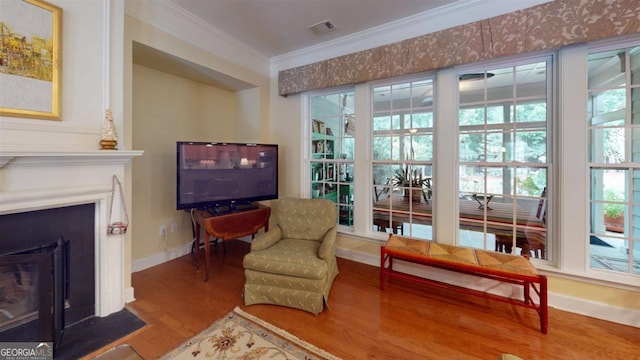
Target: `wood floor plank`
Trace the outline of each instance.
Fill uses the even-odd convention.
[[[127,307],[150,325],[111,345],[128,343],[145,359],[156,359],[207,327],[236,306],[344,359],[497,359],[503,353],[515,354],[527,360],[547,359],[640,359],[640,329],[549,308],[549,334],[540,333],[538,315],[532,310],[440,289],[392,280],[383,292],[379,288],[379,268],[338,258],[340,273],[336,279],[329,298],[329,308],[317,316],[298,310],[270,305],[243,306],[241,295],[244,279],[241,259],[249,250],[249,244],[239,241],[226,242],[226,254],[220,247],[212,253],[211,276],[209,282],[203,282],[203,274],[195,271],[191,257],[186,256],[134,274],[132,279],[136,300]],[[109,348],[105,347],[88,358]]]

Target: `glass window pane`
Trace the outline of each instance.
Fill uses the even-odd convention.
[[[414,154],[413,159],[419,161],[427,161],[433,159],[433,136],[429,134],[430,135],[412,136]]]
[[[625,134],[624,136],[625,129],[620,127],[612,127],[610,128],[595,128],[590,131],[590,162],[597,163],[621,163],[625,161]]]
[[[546,62],[538,62],[538,63],[516,66],[516,85],[517,83],[516,93],[518,97],[539,97],[545,100],[547,89],[547,73]]]
[[[624,110],[626,107],[626,89],[612,89],[604,91],[592,93],[593,101],[593,111],[592,113],[594,116],[590,125],[596,126],[613,125],[623,125],[625,116]]]
[[[637,100],[632,100],[631,110],[631,124],[635,125],[640,124],[640,111],[633,109],[637,109],[640,105],[640,102]],[[640,88],[636,87],[637,88],[631,88],[631,99],[640,99]]]
[[[480,125],[484,124],[485,120],[485,110],[483,107],[467,109],[459,109],[459,126],[470,125]]]
[[[393,174],[391,168],[390,164],[374,164],[372,169],[373,173],[373,184],[383,186],[383,185],[388,186],[390,185]],[[388,188],[387,191],[388,193]]]
[[[619,75],[624,69],[624,50],[610,50],[612,51],[607,51],[589,54],[587,60],[589,76],[588,81],[588,87],[591,89],[604,88],[616,86],[620,84]],[[622,57],[618,55],[622,53]]]
[[[512,160],[530,163],[537,163],[546,162],[547,149],[547,141],[546,137],[547,135],[546,131],[539,131],[534,130],[530,131],[521,131],[516,133],[515,147]]]
[[[373,112],[384,111],[389,111],[391,107],[390,99],[391,91],[391,86],[380,86],[382,87],[377,87],[373,89]]]
[[[516,105],[516,122],[546,122],[547,118],[547,108],[546,103],[530,103],[528,104],[520,104]],[[541,126],[545,126],[545,124],[541,124]]]
[[[618,169],[613,169],[591,168],[591,199],[596,202],[601,202],[605,201],[610,202],[618,202],[625,201],[625,184],[627,172],[626,170]]]
[[[510,99],[514,97],[514,69],[510,67],[506,68],[493,70],[489,70],[486,82],[487,90],[487,101]],[[489,74],[495,74],[491,78]]]
[[[389,130],[392,128],[391,125],[391,117],[389,116],[375,116],[373,119],[373,131],[378,131]]]
[[[482,131],[474,131],[476,132],[461,133],[459,136],[459,153],[460,161],[484,161],[484,153],[485,133]]]
[[[411,91],[412,97],[412,102],[411,106],[414,108],[419,107],[430,105],[433,100],[433,84],[432,80],[421,81],[413,82]]]
[[[505,161],[505,157],[506,149],[504,139],[509,135],[507,132],[506,136],[503,132],[495,132],[491,133],[486,133],[486,156],[485,161],[496,162],[501,162]]]
[[[543,193],[547,187],[547,168],[523,167],[518,167],[516,170],[516,195],[526,197],[544,197]]]
[[[640,84],[640,46],[629,49],[629,52],[631,79],[632,84]]]
[[[486,171],[485,178],[481,180],[485,182],[484,186],[486,190],[484,191],[489,194],[493,194],[512,195],[511,186],[506,186],[514,183],[513,175],[510,168],[504,167],[486,167]]]
[[[593,233],[605,234],[608,232],[625,233],[624,222],[627,207],[626,182],[627,171],[619,169],[601,169],[593,168],[591,172],[591,228]]]
[[[391,98],[392,103],[391,106],[394,111],[402,109],[406,109],[410,108],[410,94],[411,88],[410,83],[404,83],[400,84],[392,85]]]
[[[632,161],[636,163],[640,163],[640,128],[634,127],[633,129],[632,127],[631,147],[631,151]]]
[[[485,193],[484,184],[484,166],[466,165],[461,165],[459,168],[459,190],[462,196],[467,195],[474,193]]]
[[[386,136],[374,136],[373,141],[373,160],[388,160],[392,159],[392,137]]]
[[[486,74],[483,72],[475,72],[473,73],[463,73],[459,74],[459,89],[460,103],[461,107],[466,107],[467,104],[472,104],[485,101],[485,87],[486,83],[485,80]]]
[[[628,256],[631,243],[627,237],[629,230],[626,226],[626,216],[628,205],[624,203],[624,196],[612,186],[605,185],[603,192],[601,187],[594,187],[593,199],[598,198],[604,198],[604,202],[592,201],[591,222],[591,233],[589,242],[590,264],[592,268],[624,272],[629,272],[632,265]],[[598,170],[598,171],[592,172],[592,179],[599,179],[602,175],[605,179],[616,175]],[[633,207],[634,214],[638,213],[638,209]]]
[[[354,153],[355,139],[353,138],[344,138],[342,142],[342,147],[339,151],[338,155],[340,159],[354,160]]]
[[[419,112],[417,113],[413,113],[411,117],[411,127],[413,128],[420,129],[433,128],[433,116],[432,112]]]
[[[632,262],[631,267],[632,265],[633,273],[636,274],[640,274],[640,252],[636,251],[629,251],[629,254],[633,254],[633,256],[631,260]],[[640,249],[640,241],[637,240],[632,243],[633,245],[633,249]]]
[[[489,124],[495,124],[510,123],[510,105],[505,105],[503,106],[495,106],[487,107],[486,112],[487,110],[487,114],[486,123]]]

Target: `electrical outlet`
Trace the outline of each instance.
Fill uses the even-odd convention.
[[[177,232],[178,230],[178,224],[176,223],[172,223],[171,226],[171,232]]]
[[[167,233],[167,226],[165,224],[161,224],[163,225],[160,225],[159,230],[159,235],[161,236],[165,236]]]

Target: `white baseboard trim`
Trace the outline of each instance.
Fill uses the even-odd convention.
[[[131,272],[133,273],[144,270],[151,267],[155,266],[191,253],[191,243],[189,243],[181,246],[166,250],[146,258],[132,261],[132,268]],[[247,236],[238,239],[238,240],[251,243],[251,236]]]
[[[377,256],[352,250],[353,249],[348,249],[337,247],[336,252],[336,256],[346,259],[361,263],[367,264],[373,266],[380,267],[380,260],[379,256]]]
[[[580,298],[555,293],[548,291],[548,305],[553,308],[573,313],[635,327],[640,328],[640,311],[632,309],[624,308]],[[490,284],[495,281],[467,275],[452,276],[453,272],[439,269],[429,270],[429,278],[445,282],[481,290],[491,289],[491,293],[497,293],[504,296],[521,296],[521,289],[512,289],[516,287],[505,283],[495,287]],[[337,248],[337,256],[346,259],[378,267],[381,265],[379,256],[363,253],[349,249]],[[400,271],[424,277],[425,271],[424,266],[408,263],[399,263],[394,268]],[[472,281],[474,277],[478,281]],[[553,326],[552,322],[549,326]]]
[[[134,288],[132,287],[127,287],[129,288],[125,288],[124,295],[124,300],[125,304],[128,303],[135,301],[134,292]]]
[[[132,273],[138,272],[177,258],[185,255],[191,253],[191,243],[189,243],[178,247],[169,249],[146,258],[141,259],[133,261],[131,269]]]
[[[550,292],[548,297],[549,305],[557,309],[586,316],[617,323],[640,328],[640,311],[632,309],[623,308],[589,300],[567,296]]]

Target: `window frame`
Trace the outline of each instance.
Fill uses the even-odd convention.
[[[336,197],[335,202],[337,210],[337,220],[339,231],[352,232],[355,224],[355,196],[351,186],[357,177],[355,169],[355,148],[354,152],[354,159],[345,159],[335,156],[337,149],[346,137],[342,129],[332,135],[314,133],[313,97],[327,97],[338,94],[355,93],[355,86],[343,86],[310,92],[305,94],[303,104],[305,113],[303,131],[303,145],[304,162],[302,180],[303,187],[302,194],[309,198],[313,197],[313,189],[316,184],[321,184],[324,188],[328,183],[336,186]],[[333,157],[328,157],[316,158],[313,150],[314,142],[324,141],[325,147],[330,136],[333,144]],[[329,165],[335,174],[333,176],[334,180],[327,180],[324,175],[322,179],[316,180],[313,175],[314,169],[314,164],[322,164],[322,174],[326,173]],[[351,180],[341,178],[336,174],[343,165],[354,169],[350,175]],[[345,188],[349,189],[344,200],[341,194]],[[346,225],[341,217],[341,213],[346,213]],[[354,134],[353,138],[354,146],[358,143]],[[323,193],[319,197],[332,199]],[[357,116],[356,109],[352,109]]]
[[[429,200],[429,189],[425,199],[420,191],[412,191],[414,185],[404,186],[395,186],[391,184],[377,184],[373,173],[376,168],[390,167],[389,180],[392,181],[396,170],[414,166],[418,166],[421,172],[425,168],[431,168],[431,174],[423,174],[430,177],[429,182],[433,181],[435,174],[435,146],[435,126],[437,122],[435,110],[436,102],[434,93],[429,105],[413,106],[413,100],[409,96],[409,106],[394,108],[392,100],[387,109],[375,110],[375,93],[378,88],[389,87],[391,92],[394,86],[411,84],[430,83],[431,92],[435,92],[436,82],[436,73],[428,72],[376,81],[369,84],[370,106],[370,115],[368,119],[370,130],[368,138],[371,144],[369,151],[368,171],[371,179],[368,185],[372,198],[367,207],[368,227],[370,233],[380,233],[385,234],[392,233],[394,228],[398,231],[396,224],[401,223],[403,235],[408,236],[422,229],[426,225],[417,223],[415,214],[420,213],[410,206],[406,209],[394,208],[392,204],[388,207],[374,207],[375,196],[373,194],[378,191],[387,192],[389,196],[396,196],[393,192],[404,191],[410,192],[410,197],[419,196],[420,202],[433,201],[433,191]],[[431,159],[417,159],[415,153],[407,154],[401,150],[406,148],[407,139],[413,142],[413,137],[431,136]],[[390,159],[376,159],[374,155],[376,138],[383,138],[385,134],[389,136],[398,138],[398,156],[394,158],[392,150]],[[399,126],[388,130],[380,130],[377,134],[373,124],[377,115],[383,115],[388,113],[392,116],[400,115]],[[413,127],[409,128],[403,126],[407,117],[411,118],[414,113],[431,113],[431,126],[417,129]],[[389,227],[384,231],[375,231],[374,217],[379,218]],[[419,237],[427,242],[433,240],[433,234],[429,238]],[[430,225],[432,234],[435,226],[433,220]],[[432,220],[435,215],[435,209],[432,207]],[[413,150],[413,144],[409,148]]]
[[[497,123],[492,123],[487,120],[488,114],[484,112],[485,121],[481,124],[459,125],[460,119],[456,116],[456,144],[460,144],[461,134],[469,134],[478,130],[485,134],[516,135],[532,128],[539,129],[543,128],[546,132],[546,158],[544,162],[526,162],[517,160],[514,153],[511,159],[495,161],[486,158],[475,161],[463,161],[458,154],[456,161],[457,166],[475,166],[487,169],[499,167],[503,169],[503,177],[509,175],[515,182],[515,173],[510,175],[511,170],[515,172],[522,168],[535,168],[546,169],[545,197],[518,195],[514,184],[503,183],[503,193],[515,205],[518,200],[542,202],[546,216],[544,223],[546,228],[545,257],[536,261],[552,262],[554,250],[553,235],[553,190],[555,186],[554,167],[554,132],[556,100],[554,89],[556,74],[555,68],[557,61],[557,56],[553,51],[514,58],[456,67],[456,74],[459,79],[461,74],[476,73],[486,73],[501,69],[512,68],[515,76],[511,81],[511,94],[507,97],[496,99],[488,99],[487,77],[483,79],[484,99],[462,103],[460,91],[462,85],[460,81],[456,94],[458,99],[456,115],[466,109],[479,109],[502,108],[502,118],[515,121],[504,121]],[[526,96],[517,93],[518,86],[516,72],[518,67],[545,62],[546,82],[544,95]],[[517,121],[518,106],[534,103],[545,99],[546,121]],[[489,210],[484,208],[485,217],[482,223],[482,249],[494,251],[498,245],[489,248],[488,244],[494,237],[487,231]],[[512,252],[516,253],[516,231],[527,232],[526,228],[514,223],[509,226],[512,233],[511,244]],[[490,196],[500,196],[500,193],[490,193],[485,186],[479,195]],[[465,230],[458,226],[458,244],[462,243],[461,236]],[[460,208],[455,214],[460,225]],[[455,180],[460,182],[460,173]],[[515,139],[511,140],[515,149]],[[505,141],[503,137],[502,142],[504,148]],[[483,144],[487,145],[486,137]]]
[[[640,170],[640,161],[633,161],[633,137],[640,128],[639,122],[634,123],[632,115],[633,103],[633,88],[640,94],[640,81],[632,82],[631,66],[629,62],[628,49],[640,47],[640,38],[626,40],[601,42],[589,45],[586,50],[584,58],[587,65],[589,56],[603,52],[624,50],[626,60],[622,62],[625,67],[624,84],[599,86],[591,87],[587,80],[585,88],[586,112],[584,119],[586,130],[586,154],[587,182],[586,197],[590,211],[589,216],[585,224],[587,236],[584,241],[589,261],[586,264],[588,274],[602,278],[636,279],[640,277],[640,272],[634,272],[632,266],[633,262],[639,262],[640,258],[633,256],[633,252],[640,243],[640,236],[637,229],[633,229],[633,217],[640,207],[640,203],[634,201],[634,187],[636,193],[640,191],[640,186],[634,186],[634,173],[638,174]],[[596,194],[598,198],[594,198],[594,171],[622,170],[625,175],[625,188],[626,198],[619,203],[624,207],[625,231],[619,236],[612,235],[620,241],[627,241],[627,257],[628,267],[626,272],[613,269],[592,266],[591,259],[594,249],[590,242],[590,236],[608,237],[604,230],[599,228],[605,226],[604,222],[594,221],[594,212],[598,213],[603,212],[602,208],[611,202],[604,198],[604,194]],[[625,134],[624,150],[625,160],[619,162],[609,163],[593,159],[593,153],[598,150],[594,148],[593,131],[613,128],[623,129]],[[623,90],[625,94],[625,103],[624,112],[619,109],[605,114],[609,117],[616,113],[624,113],[622,126],[614,124],[610,125],[603,123],[593,124],[591,120],[600,103],[594,100],[600,95],[613,90]],[[585,66],[585,77],[589,77],[589,69]]]

